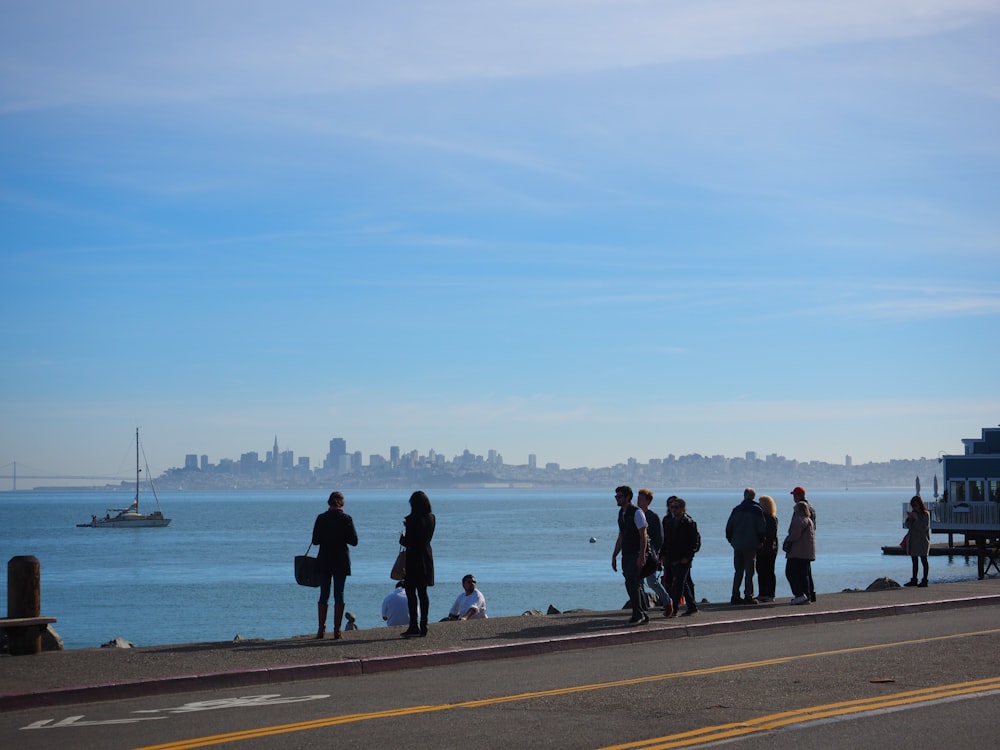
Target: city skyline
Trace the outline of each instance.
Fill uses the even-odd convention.
[[[163,466],[192,451],[231,457],[279,433],[298,454],[316,457],[331,435],[344,435],[367,456],[392,443],[455,455],[478,446],[568,466],[598,466],[610,457],[760,453],[862,463],[961,451],[961,440],[1000,420],[1000,349],[1000,105],[995,82],[1000,56],[1000,6],[986,0],[846,0],[833,6],[760,0],[464,3],[453,0],[351,4],[301,0],[294,13],[273,0],[242,6],[181,0],[170,4],[51,1],[8,4],[0,30],[0,264],[4,280],[0,303],[0,467],[15,462],[61,475],[93,475],[127,466],[127,443],[138,425],[151,461]]]
[[[660,456],[628,456],[591,465],[564,465],[529,452],[521,460],[508,458],[492,447],[481,451],[464,448],[461,452],[449,455],[432,447],[425,450],[389,444],[384,453],[365,453],[350,448],[350,442],[340,437],[329,438],[326,452],[323,456],[304,455],[283,447],[275,434],[270,450],[249,449],[229,456],[213,456],[203,452],[186,452],[175,463],[150,461],[143,440],[141,449],[143,472],[147,470],[154,480],[189,471],[289,477],[294,472],[326,481],[376,469],[447,467],[465,463],[466,468],[528,469],[569,474],[576,472],[632,471],[635,467],[653,467],[695,458],[714,461],[806,466],[822,464],[827,467],[853,468],[899,462],[935,463],[940,456],[895,456],[884,462],[857,462],[848,453],[838,463],[811,458],[747,450],[735,455],[693,452],[670,452]],[[0,465],[0,482],[17,481],[20,489],[36,487],[81,487],[81,480],[104,480],[133,484],[135,477],[133,465],[101,473],[66,476],[37,472],[45,469],[16,462]],[[333,451],[341,449],[347,461],[338,465]],[[126,451],[129,461],[134,460],[135,446],[134,439]],[[275,455],[283,469],[276,473]]]

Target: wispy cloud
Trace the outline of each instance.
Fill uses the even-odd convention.
[[[930,0],[917,4],[907,0],[849,0],[831,5],[817,2],[717,0],[695,3],[646,0],[539,0],[498,4],[462,1],[353,3],[301,2],[292,14],[280,3],[197,2],[181,0],[168,6],[98,0],[86,3],[44,1],[7,7],[0,37],[1,112],[71,102],[179,100],[320,93],[366,87],[465,79],[542,76],[758,54],[791,49],[946,33],[1000,13],[990,0]],[[78,33],[85,22],[88,34]]]

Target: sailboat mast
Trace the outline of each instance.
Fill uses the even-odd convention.
[[[139,500],[140,473],[139,452],[139,431],[136,427],[136,489],[134,502],[137,514],[139,510],[138,504]]]

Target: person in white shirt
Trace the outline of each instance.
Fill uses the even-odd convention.
[[[394,592],[386,596],[382,603],[382,617],[388,626],[409,625],[408,605],[404,585],[404,581],[398,581]]]
[[[476,587],[476,578],[471,574],[467,574],[462,578],[463,593],[458,596],[449,613],[449,619],[456,620],[483,619],[487,618],[485,597]]]

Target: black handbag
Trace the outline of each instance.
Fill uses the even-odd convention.
[[[658,559],[654,554],[649,546],[647,546],[647,555],[641,570],[641,577],[645,578],[655,573],[658,567]]]
[[[307,555],[312,546],[310,543],[305,555],[297,556],[294,557],[294,571],[296,583],[303,586],[312,587],[319,587],[321,578],[317,558]]]

